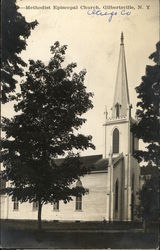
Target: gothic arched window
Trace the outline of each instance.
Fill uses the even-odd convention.
[[[80,196],[76,196],[76,208],[75,209],[79,211],[82,210],[82,195],[78,195]]]
[[[82,195],[80,195],[76,196],[75,210],[79,211],[82,210]],[[82,183],[79,179],[76,184],[76,187],[82,187]]]
[[[18,210],[19,208],[19,203],[17,198],[16,196],[13,200],[13,210]]]
[[[118,181],[117,179],[115,186],[115,210],[117,213],[118,209],[118,194],[119,190],[117,189],[119,189],[118,185]]]
[[[113,153],[119,153],[119,131],[116,127],[113,132]]]
[[[37,201],[33,201],[33,211],[39,210],[38,209],[38,202]]]
[[[59,201],[54,200],[53,205],[53,210],[59,210]]]

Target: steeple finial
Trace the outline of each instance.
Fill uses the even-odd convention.
[[[124,36],[122,31],[121,34],[121,45],[124,45]]]

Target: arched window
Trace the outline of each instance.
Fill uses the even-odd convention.
[[[115,210],[117,213],[118,209],[118,194],[119,190],[117,189],[119,189],[118,184],[118,179],[115,184]]]
[[[81,211],[82,209],[82,195],[78,195],[77,197],[76,195],[75,209],[77,211]],[[82,187],[82,183],[79,179],[76,184],[76,187]]]
[[[59,201],[54,200],[53,205],[53,210],[57,210],[55,211],[59,210]]]
[[[113,153],[119,153],[119,131],[116,127],[113,132]]]
[[[19,203],[17,198],[16,196],[13,200],[13,210],[17,210],[18,212],[19,207]]]
[[[33,211],[37,211],[38,209],[38,201],[33,201]]]
[[[80,196],[76,196],[76,205],[75,209],[78,211],[82,210],[82,195],[78,195]]]

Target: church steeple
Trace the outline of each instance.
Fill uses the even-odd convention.
[[[115,118],[122,117],[126,117],[127,115],[128,110],[130,106],[129,94],[128,87],[127,73],[126,66],[125,54],[124,45],[124,40],[123,31],[121,34],[121,38],[120,49],[118,67],[116,81],[114,96],[114,98],[112,110],[112,117]]]

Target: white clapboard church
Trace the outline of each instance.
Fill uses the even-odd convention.
[[[133,157],[133,153],[138,147],[138,140],[133,135],[130,130],[131,124],[135,122],[131,115],[131,110],[132,106],[130,102],[129,96],[124,46],[122,32],[121,39],[120,50],[117,75],[113,102],[111,118],[106,114],[106,120],[104,125],[105,133],[105,152],[104,156],[100,155],[96,155],[81,157],[81,161],[87,166],[94,166],[94,170],[89,174],[81,178],[75,185],[83,185],[84,187],[89,189],[89,193],[81,197],[73,197],[73,201],[65,204],[61,201],[53,204],[44,205],[42,211],[42,220],[77,221],[111,221],[115,220],[126,221],[134,220],[134,209],[135,205],[138,201],[137,192],[139,190],[140,170],[138,163]],[[12,198],[5,195],[1,197],[1,217],[5,219],[19,219],[32,220],[37,219],[37,203],[20,203],[17,201],[12,201]],[[60,163],[61,159],[57,159],[57,163]]]

